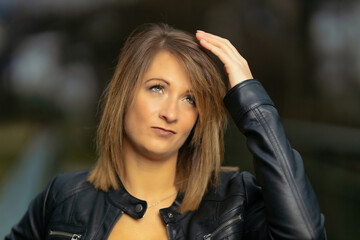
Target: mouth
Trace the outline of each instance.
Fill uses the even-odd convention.
[[[161,132],[169,134],[176,134],[176,131],[173,131],[173,130],[160,127],[150,127]]]

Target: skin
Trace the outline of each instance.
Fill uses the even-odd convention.
[[[145,200],[150,204],[165,198],[178,190],[175,186],[176,163],[179,149],[186,139],[195,123],[198,115],[196,106],[192,105],[190,89],[192,89],[190,80],[183,68],[171,54],[163,51],[156,55],[148,71],[144,76],[143,83],[135,98],[134,108],[128,110],[125,120],[124,156],[125,176],[123,183],[128,192],[138,198]],[[166,229],[159,213],[159,209],[169,207],[175,199],[176,195],[148,209],[143,219],[134,219],[124,214],[115,225],[108,239],[112,240],[117,239],[167,239]],[[209,50],[223,62],[228,78],[230,88],[243,81],[253,78],[247,62],[227,39],[199,30],[196,34],[201,46]]]
[[[127,112],[124,123],[125,134],[124,139],[124,157],[125,175],[123,183],[128,192],[137,198],[145,200],[151,204],[172,195],[170,198],[153,207],[147,209],[146,215],[141,219],[134,219],[125,214],[114,227],[109,239],[123,238],[130,239],[167,239],[165,227],[159,213],[159,209],[170,206],[175,199],[177,190],[175,184],[176,167],[179,150],[189,135],[198,117],[198,111],[192,96],[192,86],[189,76],[173,55],[165,50],[157,53],[143,79],[140,88],[135,95],[134,104]]]
[[[190,79],[186,72],[173,55],[166,51],[162,51],[157,53],[149,69],[145,74],[140,89],[136,94],[132,108],[127,110],[124,127],[125,132],[124,143],[124,151],[125,175],[124,184],[128,190],[136,196],[146,199],[151,203],[151,199],[157,201],[176,191],[168,192],[170,186],[174,185],[174,178],[178,154],[179,150],[189,135],[199,115],[192,96],[192,87]],[[168,180],[165,185],[163,182],[164,176]],[[150,191],[151,194],[146,194]]]

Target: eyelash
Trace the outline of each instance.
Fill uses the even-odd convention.
[[[187,102],[195,106],[196,106],[196,103],[193,97],[191,96],[186,96],[185,101],[186,99],[186,103]]]
[[[164,90],[164,87],[161,85],[159,84],[157,84],[152,86],[148,89],[151,91],[155,93],[161,93],[159,92]]]
[[[149,87],[149,90],[155,93],[163,93],[164,89],[164,87],[160,84],[155,84],[157,85],[153,85]],[[187,97],[186,95],[185,101],[195,106],[196,106],[196,104],[193,96],[188,95]]]

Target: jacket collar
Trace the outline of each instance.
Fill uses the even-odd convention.
[[[137,219],[141,218],[145,215],[148,205],[146,201],[137,198],[128,193],[121,183],[119,189],[112,189],[114,188],[109,189],[108,195],[111,203],[116,207],[119,208],[127,214]],[[178,193],[175,200],[170,207],[161,209],[160,214],[162,215],[163,219],[166,224],[174,221],[180,214],[177,210],[183,198],[183,194]]]

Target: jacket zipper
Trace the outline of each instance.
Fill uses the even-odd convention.
[[[238,221],[242,220],[242,219],[241,215],[237,215],[239,216],[236,216],[230,219],[224,223],[222,224],[211,233],[204,236],[203,239],[205,240],[209,240],[213,237],[220,232],[229,225]]]
[[[82,236],[81,234],[76,234],[60,231],[53,231],[51,229],[49,234],[52,236],[59,236],[71,238],[71,240],[79,240],[83,237]]]
[[[167,223],[166,227],[168,238],[168,240],[172,240],[170,229],[170,225],[168,224]]]

